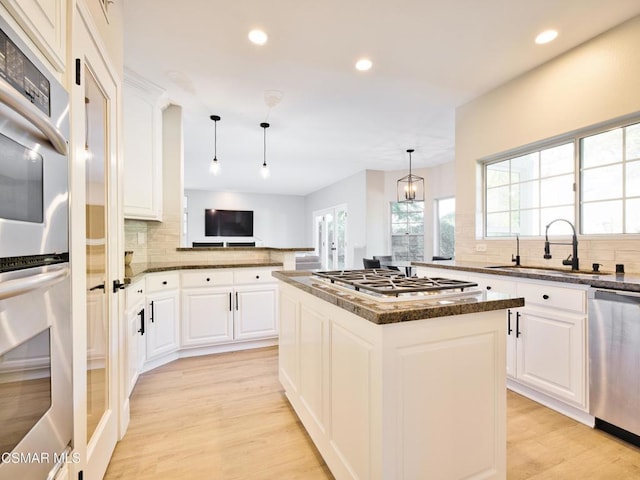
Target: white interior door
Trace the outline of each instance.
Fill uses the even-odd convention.
[[[83,471],[83,479],[102,479],[117,440],[120,410],[118,401],[120,373],[118,366],[119,298],[112,288],[114,280],[122,278],[123,266],[119,237],[122,224],[118,191],[117,143],[118,93],[118,79],[94,40],[89,14],[79,1],[75,15],[73,44],[75,57],[79,60],[80,82],[73,85],[71,98],[73,155],[72,182],[72,249],[74,308],[74,444],[83,461],[74,468]]]
[[[347,262],[347,209],[346,205],[340,205],[331,208],[314,212],[314,246],[321,262],[321,268],[324,270],[339,270],[344,269]]]

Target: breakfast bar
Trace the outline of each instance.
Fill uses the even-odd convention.
[[[333,280],[319,272],[284,271],[272,273],[279,281],[279,378],[287,397],[336,479],[497,478],[506,479],[506,450],[505,309],[523,306],[524,300],[504,294],[474,289],[468,285],[439,292],[427,285],[422,293],[415,287],[405,287],[409,294],[369,295],[361,282]],[[446,284],[445,279],[436,279],[435,284]]]

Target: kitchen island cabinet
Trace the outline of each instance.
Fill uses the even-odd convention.
[[[337,479],[506,478],[506,453],[505,334],[504,309],[522,306],[523,300],[488,291],[464,300],[419,301],[384,304],[354,298],[329,288],[317,288],[307,272],[283,272],[274,274],[279,280],[280,339],[279,346],[279,377],[290,402],[333,474]]]

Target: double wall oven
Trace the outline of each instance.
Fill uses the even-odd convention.
[[[41,480],[52,476],[65,458],[64,454],[72,439],[72,341],[71,332],[68,225],[69,221],[67,148],[69,103],[67,92],[38,60],[4,20],[0,17],[0,479]]]

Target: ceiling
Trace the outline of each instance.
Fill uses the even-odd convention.
[[[183,106],[184,122],[185,189],[304,195],[364,169],[399,170],[408,169],[407,148],[415,148],[413,167],[426,167],[454,160],[454,108],[640,13],[639,0],[398,0],[270,0],[126,0],[125,5],[125,66],[165,89],[172,102]],[[208,172],[214,150],[212,113],[222,117],[217,126],[217,155],[222,169],[217,177]],[[266,158],[272,175],[266,180],[260,176],[263,154],[263,130],[258,124],[267,121],[272,125],[266,132]],[[541,46],[533,43],[534,36],[548,27],[560,31],[556,41]],[[258,26],[270,36],[263,47],[249,43],[247,33]],[[353,64],[363,55],[374,61],[369,72],[356,71]],[[273,90],[283,93],[275,106],[269,105]]]

